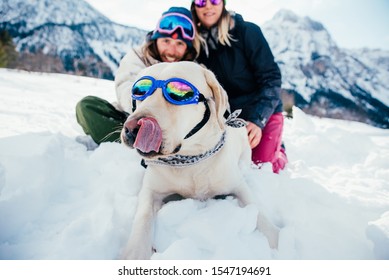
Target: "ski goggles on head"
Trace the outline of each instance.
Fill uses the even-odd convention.
[[[182,36],[184,39],[193,40],[195,37],[195,27],[191,19],[188,17],[182,14],[172,12],[174,13],[170,13],[163,15],[157,24],[156,31],[163,34],[173,34],[177,29],[181,29]]]
[[[146,99],[147,97],[152,95],[157,88],[161,88],[164,98],[169,102],[176,105],[181,105],[194,104],[199,102],[200,93],[198,89],[193,85],[189,82],[183,79],[177,78],[173,78],[166,80],[157,80],[150,76],[144,76],[135,82],[132,88],[132,97],[133,99],[142,101]]]
[[[195,3],[196,7],[201,8],[205,7],[207,3],[207,0],[194,0],[194,5]],[[211,4],[214,5],[218,5],[224,0],[210,0]]]

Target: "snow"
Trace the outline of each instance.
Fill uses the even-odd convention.
[[[354,122],[316,118],[305,114],[297,108],[293,109],[294,118],[285,121],[284,140],[290,162],[287,169],[278,175],[272,173],[268,163],[260,169],[246,170],[245,178],[255,194],[259,207],[281,230],[278,250],[270,250],[264,235],[255,228],[257,209],[253,204],[241,209],[235,199],[197,201],[189,199],[167,203],[158,213],[154,242],[156,250],[153,259],[277,259],[330,260],[347,259],[352,260],[389,259],[389,131]],[[0,69],[0,259],[115,259],[123,248],[129,235],[144,171],[136,152],[116,143],[105,143],[97,147],[84,135],[75,118],[75,104],[85,95],[95,95],[113,102],[115,97],[113,81],[57,74],[32,73]]]

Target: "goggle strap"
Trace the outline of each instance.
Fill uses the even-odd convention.
[[[206,109],[204,113],[203,119],[183,138],[186,139],[192,136],[200,130],[208,121],[210,117],[210,109],[206,99],[205,99],[204,95],[200,93],[199,98],[199,102],[204,102]]]
[[[136,109],[136,100],[132,98],[132,111],[133,113]]]

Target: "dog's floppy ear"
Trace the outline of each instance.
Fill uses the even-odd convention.
[[[227,94],[223,88],[217,80],[216,77],[213,72],[205,68],[203,68],[205,78],[208,85],[211,89],[212,91],[216,106],[216,112],[218,121],[221,128],[223,129],[225,120],[224,119],[224,114],[229,107],[228,98]]]

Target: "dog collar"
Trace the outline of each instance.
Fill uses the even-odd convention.
[[[161,156],[160,158],[153,160],[145,160],[145,164],[148,165],[165,165],[173,167],[184,167],[196,164],[202,161],[211,157],[221,150],[225,143],[225,139],[226,131],[224,131],[220,139],[216,145],[210,150],[204,153],[197,155],[174,155],[162,158]]]
[[[220,139],[213,149],[201,154],[192,156],[186,155],[174,155],[163,158],[162,157],[154,160],[142,160],[142,164],[145,168],[148,165],[165,165],[173,167],[183,167],[193,165],[211,157],[221,150],[225,143],[226,130],[224,131]],[[236,128],[246,126],[246,122],[242,119],[238,118],[238,117],[242,110],[237,110],[230,114],[225,123],[229,126]]]

